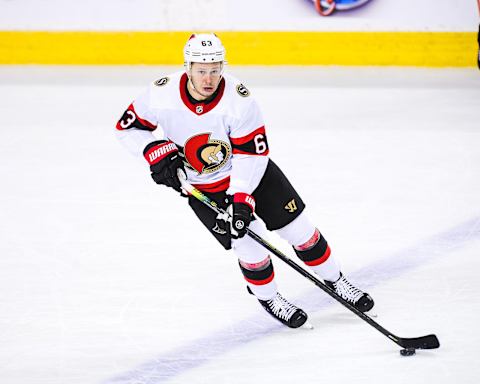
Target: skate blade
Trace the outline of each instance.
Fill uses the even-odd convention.
[[[308,329],[309,330],[313,330],[314,328],[313,324],[309,323],[311,322],[306,321],[300,328]]]

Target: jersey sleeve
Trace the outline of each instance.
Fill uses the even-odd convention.
[[[265,128],[262,115],[259,107],[255,100],[251,100],[245,107],[238,122],[232,129],[230,133],[230,140],[232,147],[232,155],[240,154],[256,156],[268,156],[269,151]]]
[[[268,162],[268,156],[269,150],[263,118],[259,106],[253,98],[246,106],[237,125],[230,131],[230,140],[232,148],[232,169],[230,177],[230,185],[227,193],[231,194],[242,192],[251,194],[258,186],[265,172]]]
[[[136,156],[142,155],[144,147],[153,141],[158,140],[159,131],[156,136],[152,133],[157,129],[158,123],[156,115],[150,106],[151,87],[141,94],[130,104],[116,124],[116,135],[121,144],[125,148],[132,154]]]
[[[117,130],[137,129],[149,131],[154,131],[157,127],[157,120],[155,114],[150,108],[151,87],[143,93],[130,104],[119,120],[116,125]]]

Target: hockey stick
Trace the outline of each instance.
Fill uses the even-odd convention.
[[[405,338],[399,337],[390,332],[376,322],[366,314],[361,312],[328,287],[320,280],[302,268],[283,253],[247,227],[247,233],[251,238],[264,247],[303,276],[308,279],[330,296],[352,312],[387,337],[403,348],[402,355],[410,355],[415,353],[415,349],[434,349],[440,346],[437,336],[433,334],[414,338]],[[180,177],[182,188],[187,192],[217,213],[225,214],[225,210],[219,207],[216,202],[211,199],[200,191],[185,181],[184,178]]]

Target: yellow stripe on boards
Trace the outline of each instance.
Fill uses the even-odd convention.
[[[476,65],[477,37],[475,32],[278,32],[247,32],[217,31],[227,50],[227,59],[231,65],[387,65],[441,67],[467,67]],[[163,32],[91,32],[83,31],[73,32],[23,31],[0,31],[0,64],[104,64],[108,65],[123,64],[183,64],[182,49],[191,32],[187,31]]]

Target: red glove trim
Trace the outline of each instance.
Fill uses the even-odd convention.
[[[150,165],[156,164],[169,155],[174,152],[178,152],[176,145],[171,141],[167,141],[167,142],[157,145],[152,146],[144,155],[145,158]]]
[[[251,209],[253,213],[255,210],[255,199],[251,195],[244,193],[235,193],[234,196],[233,202],[236,203],[242,203],[248,205]]]

